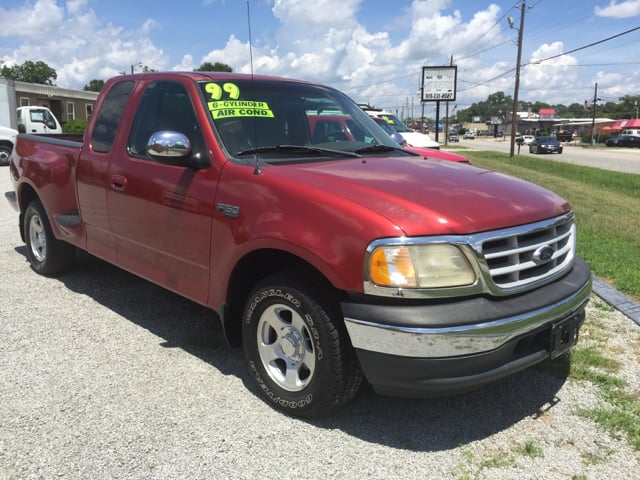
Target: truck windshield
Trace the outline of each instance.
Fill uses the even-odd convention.
[[[398,118],[392,114],[379,114],[379,117],[385,120],[393,129],[399,133],[408,132],[414,131],[408,127]]]
[[[321,86],[283,80],[240,79],[201,81],[200,87],[215,129],[229,155],[246,162],[248,155],[255,154],[267,163],[290,162],[293,156],[302,162],[328,158],[337,159],[356,156],[366,148],[377,145],[386,146],[390,148],[364,150],[374,155],[406,155],[384,130],[379,126],[350,99],[336,90]]]

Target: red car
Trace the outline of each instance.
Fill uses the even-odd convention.
[[[308,119],[313,138],[328,138],[334,141],[345,140],[362,140],[362,135],[359,128],[351,117],[343,115],[310,115]],[[404,144],[399,144],[403,149],[421,156],[427,159],[436,159],[471,164],[470,160],[462,155],[436,149],[423,147],[414,147]],[[396,139],[387,129],[393,129],[383,120],[378,120],[374,118],[373,120],[379,125],[397,141]]]
[[[461,163],[465,163],[470,164],[471,162],[468,158],[458,154],[446,151],[433,149],[429,148],[423,148],[417,147],[405,146],[403,149],[422,156],[427,159],[434,159],[451,161]]]

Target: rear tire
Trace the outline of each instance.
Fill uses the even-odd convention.
[[[0,166],[4,166],[9,165],[11,153],[12,153],[12,149],[13,148],[8,145],[4,144],[0,145]]]
[[[277,409],[294,416],[309,418],[327,415],[342,407],[355,396],[362,379],[362,373],[341,318],[338,305],[323,288],[297,275],[274,275],[259,283],[251,293],[244,312],[242,330],[244,351],[247,363],[264,399]]]
[[[44,208],[39,200],[34,200],[28,205],[24,215],[24,236],[27,248],[27,257],[34,271],[42,275],[54,275],[67,270],[73,265],[75,247],[63,241],[58,240],[54,236]]]

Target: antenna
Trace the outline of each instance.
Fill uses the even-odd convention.
[[[252,42],[251,25],[250,8],[250,4],[249,0],[247,0],[247,13],[248,27],[249,43],[250,63],[251,75],[253,78],[254,71],[253,67],[252,48]]]
[[[254,139],[254,153],[255,165],[253,173],[255,175],[261,175],[262,171],[259,164],[257,139],[257,124],[255,116],[253,119]],[[251,21],[250,10],[250,4],[249,0],[247,0],[247,16],[248,24],[249,46],[250,60],[251,78],[253,81],[254,73],[252,51]]]

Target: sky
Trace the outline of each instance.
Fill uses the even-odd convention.
[[[3,0],[0,6],[0,63],[9,66],[30,61],[43,61],[57,71],[57,86],[80,89],[94,79],[107,79],[124,71],[141,71],[140,65],[159,71],[193,70],[205,62],[229,64],[235,71],[305,79],[336,87],[358,102],[412,116],[422,109],[420,91],[423,66],[457,65],[456,99],[452,102],[459,111],[500,91],[513,98],[519,36],[522,32],[519,100],[568,105],[594,99],[596,86],[599,100],[615,102],[624,95],[640,95],[640,0],[497,0],[493,2],[473,0],[184,0],[177,2],[142,0]],[[425,114],[432,114],[436,103],[424,102]],[[525,7],[523,27],[520,32],[523,3]]]

